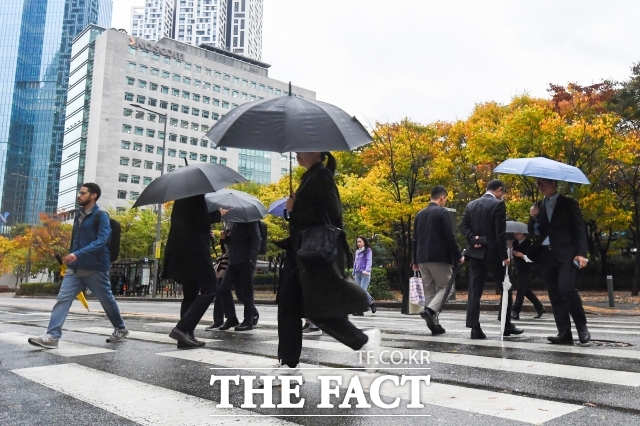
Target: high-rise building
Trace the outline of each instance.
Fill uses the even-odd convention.
[[[0,208],[2,212],[9,212],[8,223],[36,222],[38,212],[52,212],[56,209],[59,186],[59,177],[70,65],[72,40],[90,24],[95,23],[108,28],[111,24],[112,0],[3,0],[0,18],[0,124]]]
[[[156,42],[164,36],[195,46],[203,44],[246,56],[253,59],[261,60],[262,45],[262,30],[263,0],[147,0],[145,6],[140,8],[132,8],[131,31],[132,35]],[[173,5],[174,12],[172,16],[172,30],[167,33],[166,26],[170,20],[168,16],[169,2]],[[160,3],[167,3],[163,9],[166,13],[161,12]]]

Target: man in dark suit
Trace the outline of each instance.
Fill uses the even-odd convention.
[[[445,289],[451,278],[454,262],[464,263],[464,259],[461,255],[456,243],[452,224],[448,212],[444,207],[447,201],[448,193],[444,187],[439,185],[433,188],[431,192],[430,203],[416,215],[414,222],[413,249],[413,270],[421,272],[426,304],[424,311],[420,313],[433,335],[444,334],[445,330],[439,323],[437,312],[444,296]]]
[[[573,344],[570,316],[573,318],[581,344],[589,344],[590,336],[584,311],[579,293],[575,285],[577,270],[587,265],[587,238],[585,224],[577,201],[566,197],[557,192],[557,181],[538,178],[537,182],[538,188],[544,199],[533,205],[530,210],[529,233],[537,238],[530,250],[530,257],[541,266],[541,273],[547,284],[549,296],[559,335],[548,337],[548,341],[558,344]]]
[[[222,298],[223,310],[227,318],[225,322],[219,329],[223,331],[235,326],[235,331],[247,331],[253,328],[255,314],[253,279],[256,267],[258,253],[260,248],[261,236],[258,221],[245,223],[241,222],[232,222],[229,230],[222,233],[220,238],[227,245],[228,255],[228,265],[220,287],[220,297]],[[239,325],[230,289],[234,286],[238,300],[244,305],[244,321]]]
[[[498,179],[488,182],[486,193],[481,197],[469,203],[466,208],[461,221],[460,228],[468,244],[465,256],[469,260],[470,272],[466,326],[471,329],[471,339],[482,339],[487,338],[480,326],[479,318],[480,310],[480,302],[488,272],[492,274],[497,284],[501,287],[505,274],[505,267],[509,265],[506,236],[506,208],[503,199],[505,191],[504,183]],[[506,324],[504,335],[508,336],[516,334],[521,334],[523,330],[516,328],[511,322],[512,299],[511,290],[509,290]]]
[[[513,307],[512,318],[518,320],[525,297],[529,299],[536,309],[538,315],[533,318],[541,318],[546,311],[542,304],[533,292],[528,288],[535,270],[533,262],[528,258],[529,250],[532,244],[531,240],[527,238],[527,235],[523,233],[514,233],[514,241],[512,242],[513,256],[513,264],[517,277],[518,288],[516,298]]]

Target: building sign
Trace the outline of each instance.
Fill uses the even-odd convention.
[[[135,37],[130,36],[129,39],[130,39],[129,46],[133,46],[138,47],[144,50],[161,54],[168,57],[174,58],[180,60],[184,60],[184,53],[178,51],[173,49],[168,48],[162,45],[157,44],[157,43]]]

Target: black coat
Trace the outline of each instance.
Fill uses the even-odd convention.
[[[462,256],[455,240],[454,232],[449,213],[445,208],[439,206],[432,201],[428,206],[420,211],[416,216],[414,222],[413,247],[413,263],[417,264],[431,262],[438,262],[452,264],[460,259]]]
[[[536,218],[530,218],[529,225],[529,234],[535,238],[534,244],[531,249],[532,261],[539,252],[540,245],[548,234],[552,253],[556,261],[565,263],[573,261],[574,257],[578,255],[587,257],[587,240],[586,227],[577,201],[559,194],[550,222],[548,219],[543,199],[537,203],[539,212]]]
[[[514,256],[513,259],[513,263],[515,270],[517,274],[533,274],[535,267],[533,263],[528,263],[522,258]],[[517,241],[519,240],[514,240],[512,244],[513,250],[519,252],[528,257],[530,253],[530,249],[532,245],[532,241],[526,237],[522,242]]]
[[[467,242],[467,249],[466,256],[491,262],[498,261],[502,261],[508,258],[506,236],[506,208],[504,202],[487,193],[481,197],[469,203],[466,208],[461,221],[460,230],[463,234]],[[475,248],[475,236],[485,237],[488,243],[480,248]]]
[[[205,200],[204,194],[175,200],[171,217],[171,225],[165,250],[162,274],[163,279],[172,279],[180,283],[198,283],[217,282],[210,252],[210,223],[220,222],[221,216],[219,210],[209,214]]]
[[[228,237],[224,240],[227,245],[227,250],[229,258],[229,264],[234,265],[249,260],[255,268],[261,241],[261,236],[258,223],[259,222],[256,221],[247,223],[239,222],[231,224],[231,228]]]
[[[306,266],[297,261],[302,293],[304,317],[312,318],[324,318],[340,316],[368,310],[369,302],[365,291],[360,288],[345,271],[352,263],[351,253],[345,237],[341,245],[339,255],[330,267],[315,268],[311,266]],[[300,248],[301,232],[304,228],[325,224],[327,218],[333,226],[343,228],[342,207],[338,190],[331,171],[319,161],[303,174],[290,217],[289,226],[290,235],[288,245],[294,254]]]

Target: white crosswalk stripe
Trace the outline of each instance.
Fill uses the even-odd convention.
[[[156,333],[130,330],[130,333],[127,337],[127,339],[139,340],[158,343],[168,343],[175,344],[176,341],[168,336],[160,333]],[[102,327],[68,327],[68,326],[63,328],[66,330],[94,334],[105,335],[107,336],[112,334],[113,329]],[[198,339],[208,343],[217,341],[216,339],[200,338]]]
[[[0,333],[0,342],[16,345],[25,346],[38,350],[47,351],[54,354],[66,357],[99,354],[113,352],[115,351],[111,349],[97,347],[61,340],[60,339],[58,348],[50,350],[42,348],[38,348],[28,343],[28,337],[35,337],[26,334],[14,332],[8,333]]]

